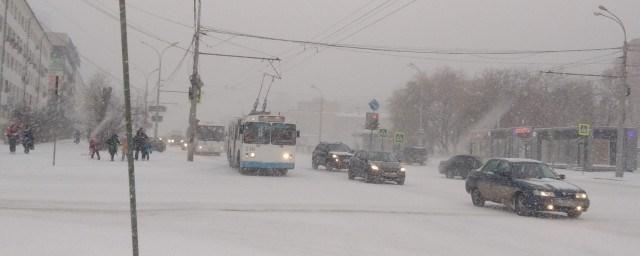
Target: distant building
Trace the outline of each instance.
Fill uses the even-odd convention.
[[[0,49],[0,123],[9,118],[13,110],[23,108],[32,110],[44,107],[46,103],[47,93],[46,87],[52,46],[43,27],[28,4],[25,0],[0,1],[0,31],[2,38]]]
[[[50,96],[52,95],[56,85],[56,78],[58,85],[58,95],[61,95],[62,104],[66,105],[73,106],[73,100],[80,82],[79,75],[80,60],[78,51],[69,36],[64,33],[48,32],[47,34],[52,45],[51,60],[49,67],[49,80],[48,78]]]

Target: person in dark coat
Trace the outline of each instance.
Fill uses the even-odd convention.
[[[22,143],[24,148],[24,152],[28,154],[30,150],[34,150],[34,137],[32,129],[27,125],[26,125],[23,130],[22,133]]]
[[[120,142],[117,134],[114,133],[110,138],[106,140],[106,143],[108,147],[108,151],[111,157],[111,161],[114,161],[114,156],[116,155],[118,147],[120,144]]]
[[[98,140],[94,137],[91,137],[90,142],[89,140],[89,145],[91,157],[91,159],[94,159],[94,155],[97,155],[97,159],[100,160],[100,156],[99,152],[100,148],[100,144]]]
[[[133,139],[134,143],[134,151],[135,149],[134,159],[137,160],[140,153],[144,154],[145,145],[148,143],[148,137],[145,132],[143,128],[140,128],[136,133],[136,134]],[[143,159],[144,161],[144,157],[143,155]]]

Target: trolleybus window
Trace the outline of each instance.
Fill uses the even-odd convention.
[[[296,145],[296,134],[297,136],[296,126],[293,124],[283,124],[279,123],[272,125],[272,132],[271,143],[275,145]]]
[[[270,140],[271,132],[271,124],[267,123],[248,122],[245,125],[243,133],[244,139],[244,143],[251,144],[269,144]]]

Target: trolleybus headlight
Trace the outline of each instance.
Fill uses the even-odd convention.
[[[379,169],[379,167],[375,165],[371,165],[371,169],[375,171],[378,171]]]
[[[285,153],[282,155],[283,159],[287,160],[291,160],[293,157],[293,155],[288,153]]]
[[[335,154],[333,154],[332,156],[333,158],[337,158],[339,157]]]

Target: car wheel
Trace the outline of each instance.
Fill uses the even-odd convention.
[[[485,202],[485,200],[482,196],[479,190],[476,188],[471,191],[471,197],[473,205],[476,206],[480,207],[484,206]]]
[[[373,183],[374,181],[374,177],[367,172],[365,172],[364,179],[366,183]]]
[[[582,212],[578,211],[570,211],[566,213],[569,218],[577,218],[581,216]]]
[[[333,165],[331,162],[327,161],[326,168],[326,170],[331,171],[335,170],[334,169],[332,165]]]
[[[403,179],[398,179],[397,182],[398,185],[404,185],[405,181],[405,178],[401,178]]]
[[[312,160],[312,168],[315,170],[319,169],[318,168],[318,164],[316,160]]]
[[[522,216],[528,216],[532,215],[532,212],[526,204],[525,195],[521,193],[516,195],[514,205],[514,209],[516,214]]]
[[[451,179],[455,177],[454,176],[453,171],[449,170],[448,169],[445,173],[446,177],[447,178]]]
[[[348,178],[351,180],[353,180],[355,177],[353,173],[351,168],[349,168],[347,172],[348,172]]]

